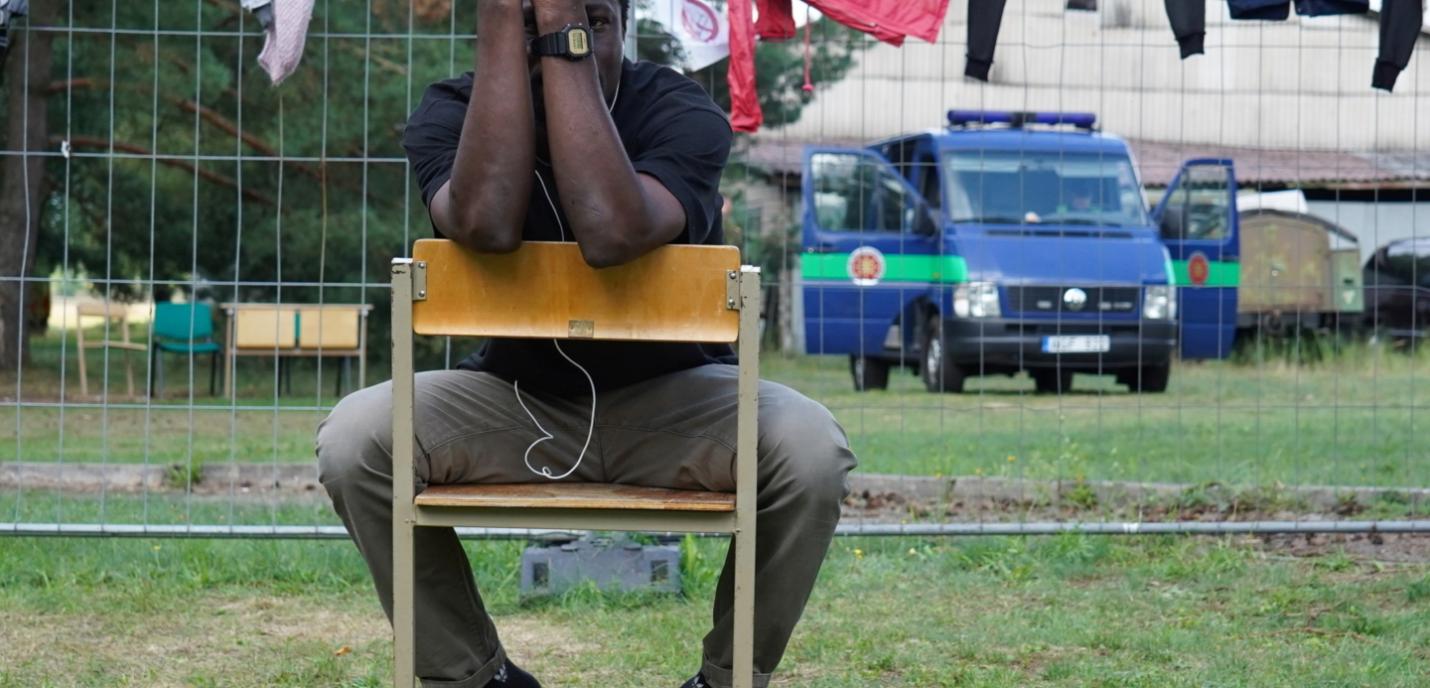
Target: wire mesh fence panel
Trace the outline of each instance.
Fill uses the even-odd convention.
[[[1425,530],[1430,461],[1424,414],[1430,298],[1430,73],[1423,68],[1430,28],[1382,27],[1381,3],[1369,13],[1244,22],[1224,3],[1208,3],[1205,26],[1188,25],[1162,2],[1032,0],[950,5],[933,39],[886,43],[796,3],[787,39],[760,41],[749,61],[753,82],[728,79],[726,2],[634,0],[630,52],[683,70],[723,107],[760,107],[759,131],[738,134],[721,182],[723,237],[765,273],[762,376],[798,389],[832,411],[859,457],[840,532],[875,534]],[[6,136],[0,158],[0,468],[0,534],[344,537],[318,478],[313,446],[315,428],[344,395],[389,378],[389,263],[434,230],[402,137],[428,86],[474,69],[475,4],[442,0],[317,1],[296,69],[276,86],[258,62],[266,40],[260,19],[234,1],[134,2],[2,3]],[[452,368],[481,345],[473,340],[418,340],[419,369]],[[1402,71],[1387,45],[1415,47]]]

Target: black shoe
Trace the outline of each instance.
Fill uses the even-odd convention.
[[[507,659],[490,681],[486,684],[486,688],[541,688],[539,682],[530,674],[526,672]]]
[[[711,686],[702,674],[698,674],[682,684],[681,688],[711,688]]]

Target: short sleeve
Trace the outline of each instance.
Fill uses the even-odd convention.
[[[410,117],[404,131],[402,143],[407,153],[413,174],[421,190],[424,203],[430,208],[431,201],[437,191],[450,177],[457,152],[467,104],[460,98],[448,81],[431,85],[425,93],[422,101]]]
[[[635,171],[655,177],[682,204],[686,215],[686,228],[673,243],[703,244],[719,237],[720,215],[723,200],[719,192],[720,179],[729,154],[733,135],[727,119],[716,109],[679,107],[673,109],[668,116],[654,118],[644,129],[645,144],[632,161]]]

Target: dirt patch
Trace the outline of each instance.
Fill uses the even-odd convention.
[[[1355,560],[1402,564],[1419,564],[1430,563],[1430,534],[1401,534],[1389,533],[1351,534],[1333,533],[1329,534],[1308,533],[1262,536],[1256,539],[1257,546],[1267,551],[1298,557],[1316,557],[1334,554],[1343,554]]]
[[[20,685],[83,685],[184,686],[211,681],[230,686],[262,686],[300,683],[327,684],[374,673],[384,675],[390,665],[390,631],[386,621],[371,604],[305,597],[213,595],[184,601],[180,609],[171,608],[100,612],[0,611],[0,663]],[[544,675],[568,675],[577,657],[600,649],[573,637],[568,630],[528,617],[501,617],[496,622],[516,662]]]
[[[1101,505],[1077,497],[1065,498],[1032,496],[1022,499],[997,496],[981,498],[976,496],[950,501],[891,490],[857,492],[846,498],[842,508],[843,523],[921,523],[1112,522],[1289,522],[1366,520],[1372,516],[1356,502],[1346,500],[1326,510],[1300,508],[1308,505],[1261,492],[1219,492],[1202,489],[1191,498],[1181,495],[1144,504]],[[1430,533],[1289,533],[1240,537],[1240,541],[1280,555],[1311,557],[1340,554],[1362,561],[1416,564],[1430,563]],[[1391,518],[1424,518],[1422,513],[1405,513]]]
[[[310,598],[277,598],[250,596],[217,595],[183,601],[182,608],[111,610],[100,614],[56,612],[0,612],[0,664],[12,668],[18,677],[35,677],[50,685],[121,685],[176,686],[192,685],[194,677],[234,678],[234,685],[261,685],[285,664],[326,662],[335,657],[370,658],[389,645],[385,625],[376,615]]]

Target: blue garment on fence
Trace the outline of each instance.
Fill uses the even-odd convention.
[[[1231,18],[1239,20],[1286,20],[1289,16],[1292,0],[1228,0]],[[1318,16],[1367,13],[1369,6],[1368,0],[1294,0],[1297,14],[1304,16]]]

